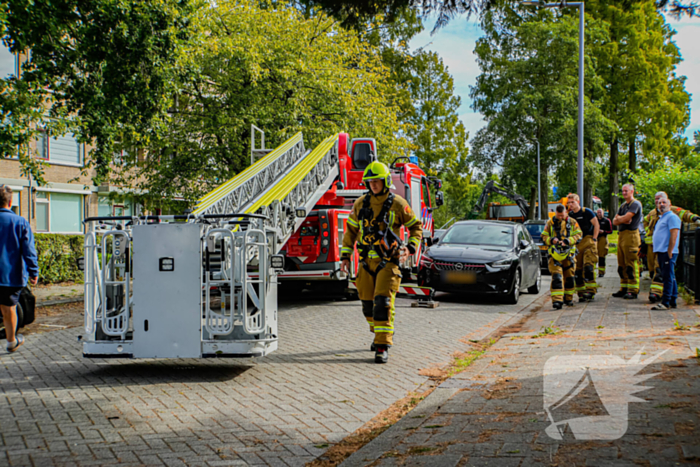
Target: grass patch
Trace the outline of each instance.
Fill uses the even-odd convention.
[[[686,288],[684,284],[678,284],[678,292],[681,297],[687,305],[691,305],[691,306],[695,304],[695,296],[694,292]]]
[[[677,319],[674,322],[674,330],[679,331],[685,331],[690,330],[690,326],[680,324]]]
[[[619,232],[615,231],[613,233],[608,235],[609,249],[608,254],[617,255],[617,249]]]
[[[559,334],[563,332],[561,329],[554,325],[554,321],[552,321],[549,326],[543,326],[538,334],[532,335],[534,336],[530,337],[534,339],[551,335],[555,335]]]
[[[408,450],[408,455],[415,454],[419,454],[428,452],[438,449],[435,447],[413,447]]]
[[[479,349],[472,350],[464,354],[461,354],[455,358],[447,372],[447,376],[451,377],[463,371],[467,368],[479,357],[485,353],[487,349],[495,343],[497,339],[492,339],[487,343],[483,344]]]

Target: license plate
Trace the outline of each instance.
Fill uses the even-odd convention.
[[[460,284],[473,284],[477,282],[477,278],[475,273],[471,272],[460,272],[448,271],[445,276],[445,280],[447,283]]]

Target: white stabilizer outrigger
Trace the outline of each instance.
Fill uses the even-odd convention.
[[[85,237],[85,335],[82,339],[84,356],[89,357],[146,358],[246,357],[265,355],[277,349],[277,273],[284,267],[284,259],[278,252],[338,176],[338,135],[330,136],[312,151],[307,151],[299,133],[199,201],[192,214],[179,216],[101,217],[85,219],[89,229]]]

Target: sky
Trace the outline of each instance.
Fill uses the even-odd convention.
[[[437,52],[442,58],[454,79],[455,93],[461,97],[460,118],[472,139],[484,124],[482,116],[471,109],[471,100],[469,96],[470,86],[474,85],[480,72],[473,53],[476,41],[483,34],[475,19],[455,18],[448,25],[431,36],[430,31],[434,23],[430,19],[425,22],[426,30],[411,40],[412,49],[423,48]],[[686,89],[691,95],[691,122],[685,133],[691,144],[693,140],[693,132],[700,130],[700,49],[697,45],[700,40],[700,18],[684,19],[679,21],[668,18],[668,23],[678,32],[674,39],[680,50],[683,60],[677,67],[677,76],[687,76]]]

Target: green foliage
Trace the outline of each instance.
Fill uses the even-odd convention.
[[[35,244],[38,256],[38,260],[40,273],[39,279],[42,284],[56,283],[70,281],[75,281],[82,282],[83,278],[83,272],[78,269],[78,258],[83,257],[83,235],[45,234],[39,233],[35,235]]]
[[[700,213],[700,167],[690,167],[679,164],[672,164],[652,172],[638,174],[635,179],[635,189],[639,192],[639,197],[644,206],[654,206],[654,195],[659,191],[666,191],[673,205],[678,206],[696,213]]]
[[[194,5],[186,0],[161,0],[145,2],[140,0],[64,0],[31,2],[26,0],[7,0],[0,8],[0,37],[13,53],[30,53],[30,60],[23,63],[21,76],[0,80],[0,119],[7,123],[0,127],[0,157],[13,157],[19,152],[23,170],[31,173],[39,183],[43,183],[42,166],[30,157],[28,146],[42,127],[54,136],[72,132],[78,134],[80,142],[93,142],[96,148],[90,156],[100,176],[106,175],[118,142],[125,139],[141,142],[158,132],[170,103],[168,99],[176,73],[175,64],[176,54],[189,33],[189,16]]]
[[[397,136],[401,128],[394,91],[388,80],[389,71],[383,64],[376,48],[360,39],[356,33],[342,29],[334,20],[322,13],[307,18],[294,8],[262,9],[256,1],[218,1],[216,8],[202,8],[193,20],[195,37],[180,56],[179,67],[187,71],[186,78],[177,84],[179,91],[178,101],[172,110],[165,137],[148,145],[149,156],[142,165],[130,160],[122,174],[128,182],[148,191],[148,197],[153,203],[180,196],[190,203],[209,190],[238,173],[249,164],[251,123],[266,131],[266,147],[275,147],[299,131],[303,131],[307,148],[311,148],[333,133],[351,130],[351,136],[377,137],[380,157],[386,161],[403,154],[407,142]]]
[[[502,180],[505,185],[515,185],[515,191],[526,197],[537,182],[537,145],[539,141],[543,188],[547,191],[552,184],[547,175],[557,173],[559,185],[574,184],[576,175],[578,90],[578,22],[576,18],[547,10],[529,10],[512,9],[509,3],[484,14],[482,24],[485,34],[477,43],[475,53],[482,73],[471,91],[474,109],[484,115],[487,125],[475,137],[472,152],[472,159],[475,165],[488,174],[500,169]],[[587,97],[602,84],[595,71],[595,60],[588,52],[585,57],[586,88],[584,141],[587,176],[595,176],[594,162],[604,156],[606,151],[605,136],[610,130],[611,122],[602,115],[597,105]],[[589,20],[586,25],[586,43],[605,41],[607,37],[604,25],[597,21]]]

